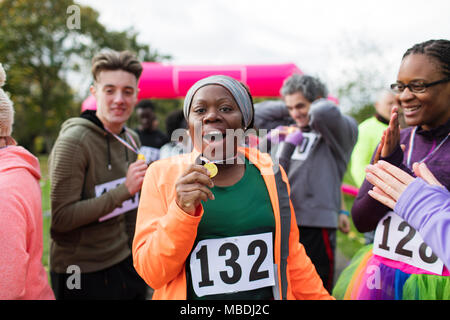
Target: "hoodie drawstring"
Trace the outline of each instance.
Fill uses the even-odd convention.
[[[111,159],[110,144],[109,137],[107,133],[105,137],[106,138],[107,144],[107,155],[108,163],[107,167],[110,172],[112,169]]]
[[[109,136],[107,133],[105,137],[106,138],[107,146],[107,154],[108,164],[107,166],[109,171],[113,170],[112,169],[111,158],[110,143]],[[126,146],[124,146],[125,154],[125,159],[128,165],[129,165],[129,158],[128,151]],[[125,139],[126,142],[126,137],[124,137]]]

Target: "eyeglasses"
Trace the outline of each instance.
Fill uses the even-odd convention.
[[[442,83],[444,83],[450,81],[450,78],[446,78],[434,82],[428,83],[419,80],[417,81],[413,81],[408,84],[399,83],[395,83],[390,85],[391,90],[395,92],[396,93],[400,93],[404,91],[407,87],[411,92],[416,93],[422,93],[426,91],[426,88]]]

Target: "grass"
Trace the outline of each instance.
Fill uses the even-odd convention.
[[[347,235],[339,231],[337,233],[337,248],[347,259],[351,259],[356,252],[363,246],[365,242],[363,234],[359,233],[356,229],[354,225],[352,220],[350,218],[351,227],[350,231]],[[352,206],[354,198],[345,194],[344,201],[345,199],[347,209],[350,210]]]
[[[350,219],[351,224],[351,228],[349,234],[345,234],[339,231],[337,233],[337,248],[347,259],[351,259],[358,250],[363,246],[365,242],[363,234],[359,233],[356,229],[354,225],[352,220]],[[355,198],[349,195],[344,195],[344,200],[348,211],[351,211],[352,206]],[[351,185],[355,185],[353,180],[347,172],[344,176],[343,183]]]
[[[50,180],[48,174],[48,156],[44,155],[45,156],[39,156],[39,160],[41,169],[41,173],[42,177],[40,182],[42,194],[42,200],[43,222],[43,252],[42,261],[47,272],[49,271],[49,258],[50,236],[50,224],[51,220],[50,213]]]

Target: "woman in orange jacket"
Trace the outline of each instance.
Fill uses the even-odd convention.
[[[143,279],[154,289],[153,299],[333,299],[325,289],[314,267],[300,243],[296,219],[289,197],[289,184],[284,169],[273,163],[269,155],[244,146],[245,137],[253,126],[253,102],[248,90],[239,82],[227,76],[212,76],[196,82],[187,93],[184,104],[184,113],[188,123],[190,136],[195,144],[192,153],[177,156],[152,163],[146,173],[142,190],[133,245],[134,266]]]

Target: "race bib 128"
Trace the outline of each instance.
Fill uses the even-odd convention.
[[[251,290],[275,285],[273,261],[273,255],[272,232],[259,234],[216,239],[200,240],[191,254],[190,267],[193,288],[197,296],[228,293]]]
[[[139,203],[139,193],[136,193],[133,197],[128,200],[124,201],[121,206],[116,208],[110,213],[104,216],[99,219],[100,222],[107,220],[116,216],[137,208]],[[95,186],[96,197],[98,197],[110,190],[115,188],[121,184],[125,182],[125,177],[99,185]]]
[[[418,232],[398,215],[391,211],[382,218],[378,224],[375,234],[373,249],[374,254],[394,260],[403,262],[418,268],[423,269],[441,275],[443,271],[443,262],[434,254],[432,250],[423,240]]]

